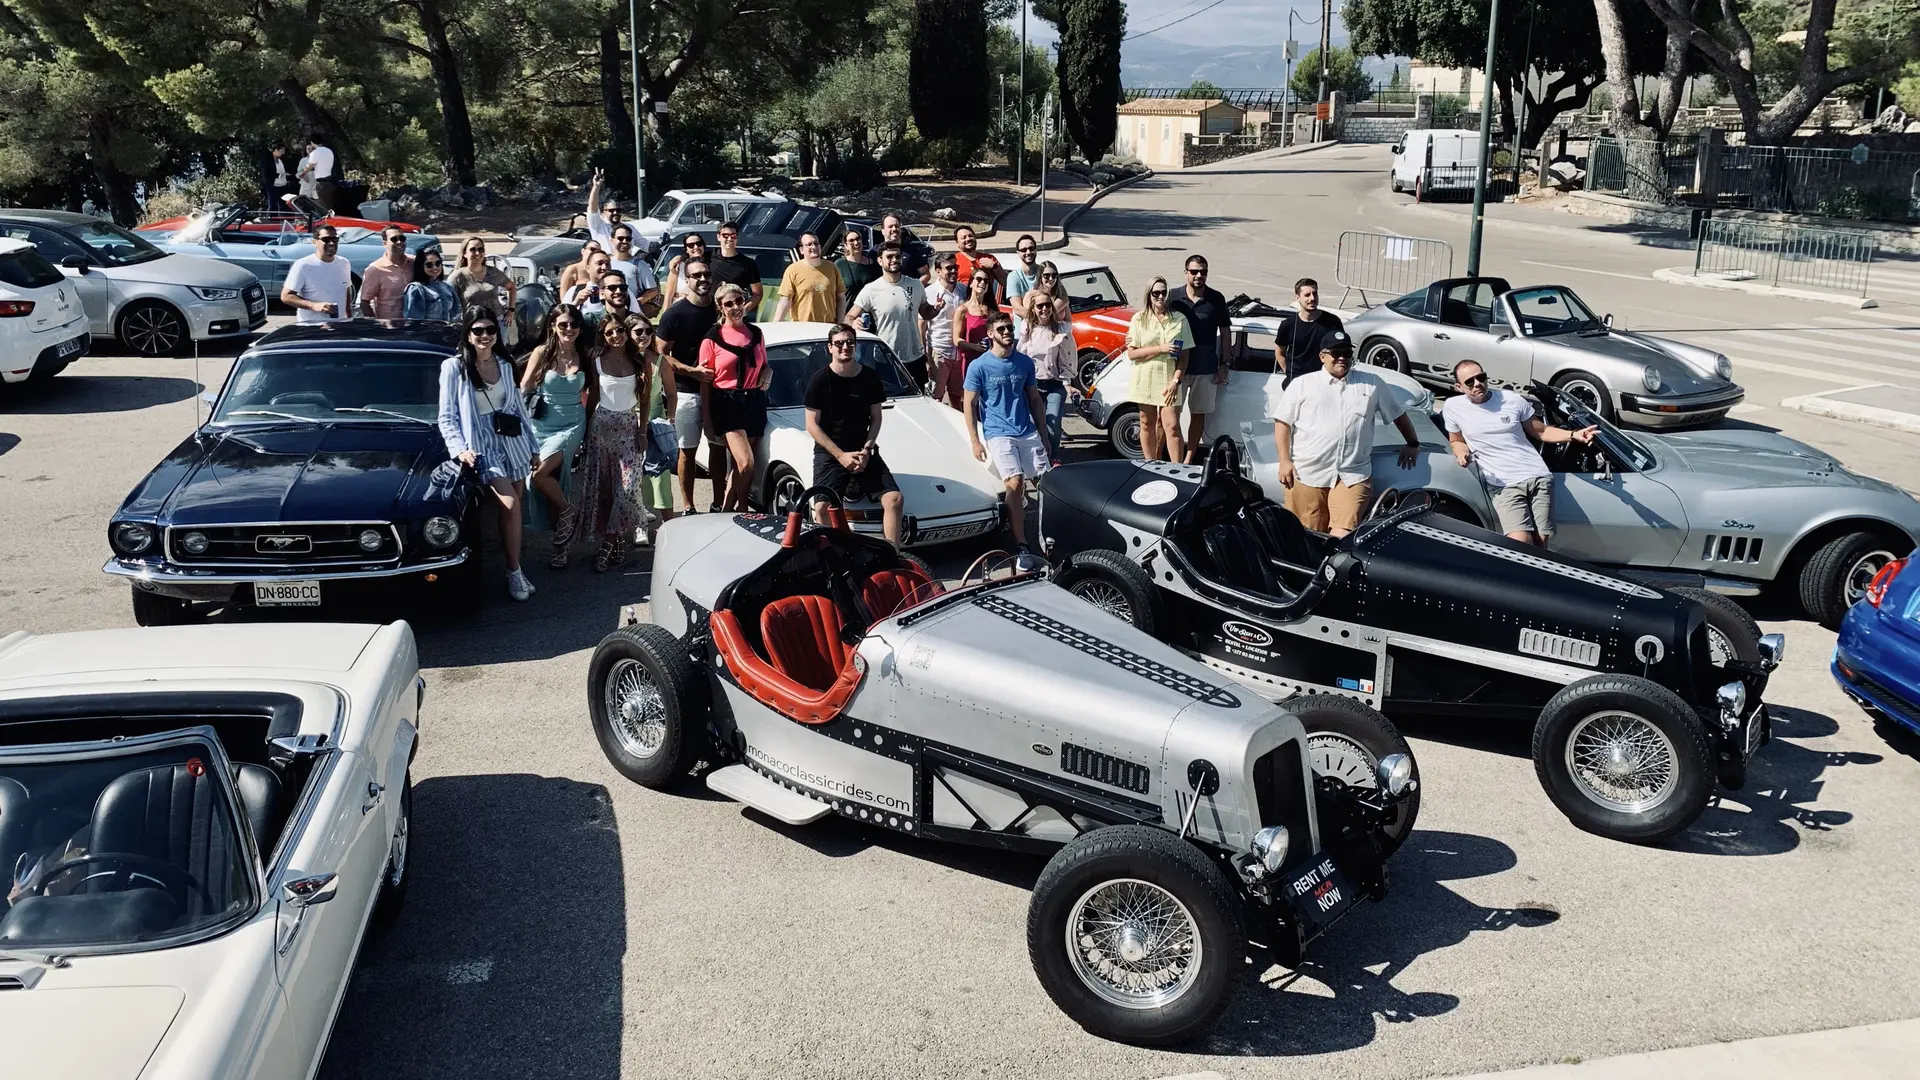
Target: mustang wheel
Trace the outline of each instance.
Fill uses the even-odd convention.
[[[1408,744],[1388,718],[1362,701],[1333,694],[1300,694],[1282,704],[1300,720],[1306,731],[1308,756],[1315,774],[1334,777],[1353,787],[1374,790],[1379,786],[1376,770],[1381,759],[1392,754],[1404,754],[1414,763],[1414,785],[1407,798],[1398,804],[1395,819],[1381,832],[1383,854],[1392,854],[1412,831],[1420,807],[1418,764]]]
[[[1245,936],[1238,897],[1220,868],[1196,847],[1163,828],[1129,825],[1104,828],[1078,837],[1051,858],[1035,886],[1028,915],[1028,949],[1035,972],[1050,998],[1073,1020],[1095,1036],[1136,1044],[1170,1044],[1192,1038],[1224,1004],[1234,974],[1244,966]]]
[[[1144,455],[1141,442],[1140,415],[1138,407],[1128,406],[1115,411],[1110,420],[1108,432],[1110,442],[1117,455],[1130,460],[1141,460]]]
[[[660,788],[675,782],[691,768],[703,744],[706,709],[696,671],[683,646],[664,629],[650,623],[623,627],[604,638],[596,649],[589,668],[589,703],[595,732],[609,761],[630,779],[645,786]]]
[[[133,613],[137,625],[145,627],[177,625],[185,620],[188,612],[188,602],[133,588],[131,592]]]
[[[1570,684],[1549,700],[1536,725],[1531,749],[1538,777],[1552,800],[1579,828],[1610,838],[1635,843],[1657,843],[1683,830],[1700,814],[1715,789],[1715,753],[1710,733],[1693,709],[1674,692],[1646,678],[1602,674]]]
[[[121,344],[143,357],[169,357],[181,355],[189,340],[188,326],[182,315],[168,304],[153,299],[130,304],[121,314],[116,325],[116,337]]]
[[[1568,371],[1554,378],[1551,384],[1590,409],[1605,420],[1614,421],[1617,417],[1612,393],[1601,379],[1582,371]]]
[[[1724,665],[1730,658],[1750,662],[1759,660],[1760,628],[1745,609],[1726,596],[1703,589],[1676,587],[1667,590],[1672,593],[1695,601],[1705,608],[1707,616],[1707,631],[1711,660],[1716,665]]]
[[[1153,633],[1157,622],[1154,585],[1144,570],[1125,556],[1106,550],[1095,549],[1076,553],[1057,576],[1056,583],[1104,612],[1149,634]]]
[[[406,896],[411,798],[411,777],[409,772],[400,795],[399,815],[391,842],[389,858],[381,878],[372,919],[379,929],[388,929],[397,921]]]
[[[1828,629],[1837,629],[1849,608],[1864,596],[1866,587],[1880,570],[1899,555],[1876,534],[1865,532],[1855,532],[1833,539],[1815,551],[1802,569],[1799,582],[1800,602],[1809,615]]]

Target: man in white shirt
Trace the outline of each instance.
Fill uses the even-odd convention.
[[[1453,454],[1463,469],[1474,463],[1504,532],[1512,540],[1545,547],[1553,534],[1551,472],[1528,436],[1545,443],[1578,442],[1589,445],[1599,431],[1596,425],[1573,431],[1548,425],[1536,415],[1531,403],[1518,392],[1492,388],[1480,363],[1464,359],[1453,368],[1458,395],[1447,400],[1441,409]]]
[[[334,226],[323,222],[315,227],[312,234],[315,253],[296,260],[289,269],[280,297],[283,303],[297,310],[297,321],[304,323],[331,321],[348,317],[348,295],[351,285],[351,267],[346,259],[338,256],[338,235]]]
[[[657,311],[656,302],[659,298],[659,286],[652,268],[644,259],[636,255],[633,247],[634,231],[630,223],[621,222],[610,230],[612,249],[610,255],[610,267],[622,274],[633,293],[631,306],[650,315]]]
[[[882,275],[864,286],[849,308],[845,322],[857,325],[863,313],[873,314],[875,333],[882,338],[915,379],[917,385],[925,385],[928,378],[925,337],[919,320],[933,317],[936,310],[929,301],[922,283],[901,273],[904,255],[901,244],[891,242],[882,244],[878,257]]]
[[[307,159],[312,168],[312,177],[316,185],[318,201],[330,211],[338,210],[335,201],[337,195],[334,151],[310,136],[307,145],[308,155]]]
[[[596,169],[593,175],[586,204],[587,227],[591,238],[599,243],[604,250],[612,252],[612,230],[622,222],[622,213],[616,199],[607,196],[603,201],[604,169]]]
[[[1371,494],[1371,458],[1375,420],[1394,423],[1406,440],[1398,458],[1403,469],[1416,462],[1420,439],[1389,386],[1368,372],[1352,370],[1353,345],[1345,332],[1332,332],[1323,339],[1320,356],[1323,370],[1299,376],[1286,385],[1273,409],[1279,481],[1286,490],[1286,506],[1308,529],[1342,537],[1357,527]]]

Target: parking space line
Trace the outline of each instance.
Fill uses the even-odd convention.
[[[1522,264],[1585,274],[1606,276],[1644,282],[1656,280],[1651,275],[1643,274],[1633,274],[1609,271],[1559,264],[1534,261],[1522,260]]]

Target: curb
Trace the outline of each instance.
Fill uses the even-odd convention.
[[[1872,426],[1912,433],[1920,435],[1920,415],[1897,410],[1880,408],[1847,401],[1836,400],[1829,396],[1877,388],[1888,384],[1872,383],[1784,399],[1780,403],[1781,407],[1830,418],[1854,421]]]
[[[1765,296],[1789,298],[1834,304],[1853,309],[1877,308],[1880,304],[1874,298],[1851,297],[1812,290],[1763,285],[1708,276],[1697,276],[1684,267],[1655,269],[1652,278],[1665,282],[1726,291],[1734,291]]]
[[[1069,227],[1080,215],[1095,205],[1108,194],[1157,175],[1150,168],[1148,171],[1134,175],[1103,188],[1096,189],[1083,203],[1064,216],[1060,224],[1061,237],[1037,244],[1037,250],[1056,250],[1066,247],[1071,241]]]
[[[1262,160],[1283,157],[1320,150],[1339,145],[1366,145],[1364,144],[1344,144],[1336,139],[1285,147],[1278,147],[1260,150],[1199,165],[1191,169],[1179,170],[1185,172],[1198,172],[1210,169],[1217,165],[1229,163],[1243,163],[1256,157]]]
[[[976,233],[976,238],[984,238],[991,237],[997,234],[1000,221],[1011,212],[1024,206],[1037,197],[1039,189],[1036,185],[1034,190],[995,213],[987,225],[985,231]]]

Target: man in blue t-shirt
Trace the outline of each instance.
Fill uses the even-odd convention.
[[[998,311],[989,317],[987,330],[989,350],[972,361],[965,370],[963,414],[969,418],[969,433],[975,459],[990,462],[1004,483],[1009,525],[1017,547],[1016,570],[1038,569],[1039,562],[1025,542],[1024,487],[1027,477],[1037,478],[1048,469],[1051,459],[1034,419],[1043,413],[1043,403],[1037,386],[1033,359],[1013,349],[1014,334],[1010,315]]]

